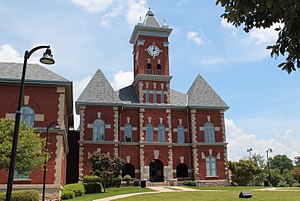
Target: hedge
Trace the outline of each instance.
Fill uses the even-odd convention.
[[[82,183],[76,183],[72,184],[68,184],[64,186],[63,191],[69,190],[67,191],[73,191],[75,193],[75,197],[83,195],[85,191],[84,187]]]
[[[68,190],[63,190],[61,193],[61,199],[65,200],[66,199],[71,199],[75,197],[75,193],[73,191],[66,189]]]
[[[100,177],[96,176],[84,176],[83,181],[83,183],[92,183],[101,182],[101,181]]]
[[[85,191],[86,194],[97,193],[101,193],[102,191],[103,186],[102,185],[100,182],[97,182],[93,183],[83,183]]]
[[[21,191],[13,191],[12,194],[12,201],[39,201],[39,192],[35,190],[23,190]],[[0,201],[5,201],[6,199],[6,195],[7,194],[3,193],[1,194],[0,195]]]
[[[191,180],[185,180],[183,183],[183,185],[188,186],[196,186],[196,182]]]

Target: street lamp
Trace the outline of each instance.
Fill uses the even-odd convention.
[[[266,151],[267,155],[267,161],[268,175],[269,184],[271,184],[271,177],[269,163],[269,158],[268,153],[270,152],[271,153],[274,151],[270,148]]]
[[[45,150],[48,151],[48,135],[50,127],[53,127],[51,126],[55,125],[54,128],[55,129],[59,129],[60,127],[57,121],[55,121],[47,125],[46,136],[45,135],[46,141]],[[43,180],[43,186],[42,197],[42,201],[46,200],[45,199],[45,195],[46,179],[46,173],[47,165],[47,161],[45,158],[44,165]]]
[[[251,148],[247,149],[247,152],[249,152],[249,155],[251,161],[251,153],[253,150],[254,149]]]
[[[12,189],[14,173],[15,165],[16,152],[17,148],[19,129],[20,125],[21,111],[22,102],[24,90],[25,76],[26,75],[27,61],[34,52],[40,49],[46,49],[46,51],[43,56],[40,60],[41,63],[48,64],[54,64],[55,62],[51,53],[51,51],[50,46],[38,46],[29,51],[27,50],[26,49],[24,56],[24,61],[22,71],[22,72],[19,95],[18,104],[15,117],[15,123],[13,137],[11,156],[10,163],[8,179],[6,193],[6,201],[11,201]]]

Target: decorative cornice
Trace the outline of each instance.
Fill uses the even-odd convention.
[[[172,76],[159,75],[155,75],[141,74],[137,74],[134,81],[132,85],[135,87],[138,82],[142,80],[160,81],[166,82],[170,82],[172,78]]]

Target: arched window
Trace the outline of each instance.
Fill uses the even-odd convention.
[[[26,127],[34,127],[34,118],[35,114],[33,109],[31,107],[27,106],[23,106],[21,109],[21,122],[25,122],[26,123]]]
[[[184,128],[182,125],[179,125],[177,128],[177,142],[180,143],[185,143]]]
[[[126,125],[125,123],[125,129],[124,127],[125,135],[125,140],[123,141],[128,142],[132,142],[132,128],[131,124],[127,123]]]
[[[152,68],[150,63],[148,63],[147,66],[147,74],[152,74]]]
[[[149,142],[153,142],[153,128],[152,124],[147,124],[146,127],[146,141]]]
[[[214,123],[208,122],[207,121],[204,125],[204,132],[205,142],[215,142],[215,128],[213,124]]]
[[[130,163],[126,163],[122,169],[122,177],[124,177],[125,175],[129,175],[132,177],[130,178],[135,178],[135,170],[134,166]]]
[[[161,64],[157,64],[157,75],[162,75],[162,69]]]
[[[165,142],[165,126],[163,124],[159,124],[158,127],[158,142]]]
[[[105,124],[103,120],[99,119],[98,119],[93,122],[93,141],[104,141],[105,139]]]
[[[207,157],[206,160],[206,176],[217,176],[217,171],[216,158],[214,157]]]

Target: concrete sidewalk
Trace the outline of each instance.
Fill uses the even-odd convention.
[[[148,194],[160,193],[169,192],[174,192],[191,191],[197,191],[199,190],[188,188],[187,188],[179,186],[160,186],[158,187],[147,187],[150,189],[155,191],[151,192],[144,192],[136,193],[126,194],[118,195],[110,197],[93,200],[94,201],[106,201],[115,200],[119,199],[133,196],[137,195]]]

